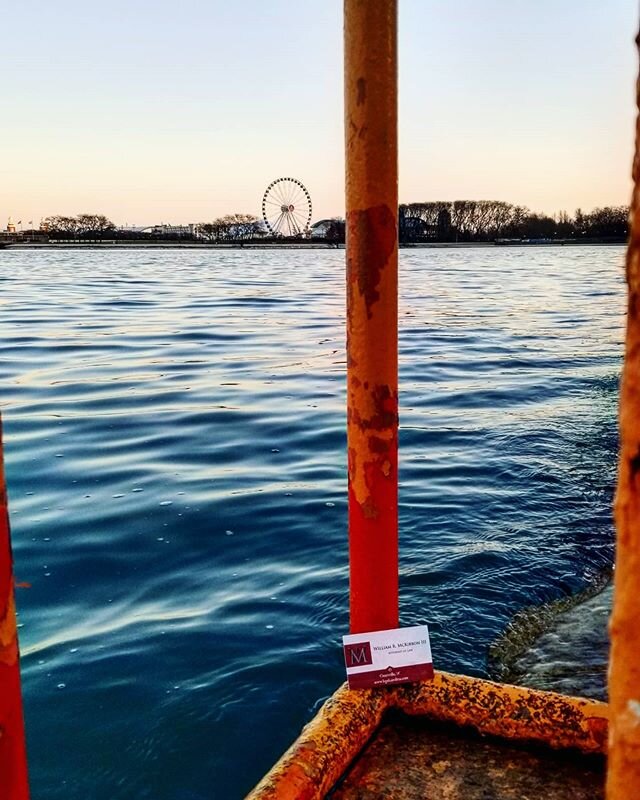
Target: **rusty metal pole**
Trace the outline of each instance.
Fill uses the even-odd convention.
[[[626,270],[628,297],[625,355],[620,398],[620,453],[615,511],[617,534],[613,613],[610,624],[611,647],[609,677],[610,719],[607,800],[624,800],[640,794],[640,78],[637,85],[637,100],[639,112],[636,123],[636,147],[633,168],[634,189],[632,194],[630,237],[627,251]]]
[[[344,0],[345,65],[346,213],[348,406],[347,410],[348,450],[351,632],[360,632],[398,627],[398,515],[397,432],[398,428],[397,285],[398,209],[397,168],[397,0]]]
[[[6,488],[3,463],[2,438],[2,422],[0,417],[0,796],[5,800],[29,800],[25,740],[20,681],[18,643],[15,610],[14,585]]]

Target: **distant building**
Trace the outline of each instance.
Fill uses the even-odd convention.
[[[311,226],[310,231],[310,237],[313,239],[319,239],[333,241],[343,241],[345,233],[345,223],[343,219],[339,218],[332,218],[318,221]]]
[[[148,232],[152,229],[147,226],[142,226],[130,225],[126,224],[123,226],[119,226],[116,230],[120,233],[139,234]]]
[[[443,240],[450,236],[452,228],[452,220],[450,210],[443,208],[438,212],[437,227],[438,239]]]
[[[187,225],[179,225],[161,224],[147,227],[143,229],[137,229],[142,231],[141,232],[155,236],[170,237],[178,238],[183,237],[194,238],[197,234],[197,226],[194,222]]]
[[[400,241],[407,242],[434,241],[446,241],[450,239],[452,234],[452,222],[450,210],[444,208],[439,209],[433,222],[428,221],[420,213],[414,215],[412,206],[399,205],[399,231]],[[424,211],[420,207],[419,212]]]
[[[8,220],[6,231],[7,233],[14,234],[16,233],[16,226],[11,216],[10,216]]]
[[[255,237],[265,237],[270,235],[270,232],[263,220],[257,220],[253,225],[253,231],[252,235]]]

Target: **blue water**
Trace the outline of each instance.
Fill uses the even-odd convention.
[[[184,800],[242,798],[344,677],[339,640],[348,625],[344,407],[345,377],[342,251],[15,251],[0,251],[0,375],[17,580],[32,585],[18,590],[26,717],[33,800]],[[486,674],[487,648],[517,609],[584,589],[612,560],[611,495],[615,475],[616,405],[623,316],[622,247],[539,247],[402,251],[401,258],[401,433],[400,438],[401,616],[403,624],[429,622],[436,667],[478,675]]]

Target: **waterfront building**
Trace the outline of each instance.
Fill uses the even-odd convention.
[[[321,220],[313,224],[310,229],[310,239],[317,239],[335,241],[344,241],[345,231],[345,221],[340,218],[330,218]]]
[[[192,238],[195,236],[197,226],[194,222],[187,225],[179,225],[161,224],[147,227],[141,230],[142,232],[156,236],[171,237],[187,237]]]

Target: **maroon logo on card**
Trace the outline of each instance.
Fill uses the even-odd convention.
[[[369,642],[361,642],[359,643],[345,644],[344,649],[345,661],[347,668],[369,665],[373,664],[372,663],[371,647]]]

